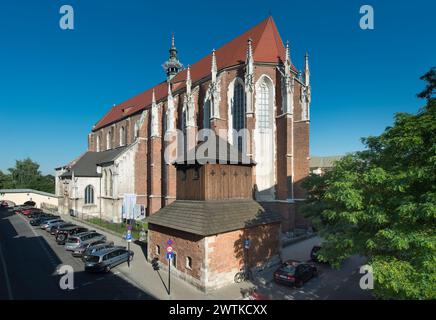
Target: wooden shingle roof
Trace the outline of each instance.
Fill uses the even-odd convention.
[[[213,200],[205,201],[177,200],[169,205],[162,208],[156,213],[151,215],[146,219],[148,223],[202,236],[206,236],[218,234],[265,224],[278,223],[281,221],[281,216],[275,213],[265,212],[264,208],[258,203],[251,199],[243,199],[239,200]]]

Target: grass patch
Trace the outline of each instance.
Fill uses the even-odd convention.
[[[100,227],[104,229],[106,229],[116,233],[122,236],[127,232],[127,224],[125,223],[115,223],[98,218],[91,218],[87,220],[87,221]],[[134,240],[138,240],[140,237],[140,233],[143,228],[147,233],[148,225],[149,224],[142,222],[137,221],[132,227],[132,236]]]

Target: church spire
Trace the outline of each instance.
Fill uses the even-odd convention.
[[[186,85],[186,89],[187,95],[189,95],[190,97],[191,91],[192,82],[191,78],[190,67],[188,64],[187,72]]]
[[[291,59],[290,50],[289,41],[287,41],[286,44],[286,52],[285,57],[286,55],[286,61],[290,63],[291,63]]]
[[[169,50],[169,58],[168,60],[164,62],[163,67],[166,73],[168,81],[172,79],[183,67],[183,66],[178,59],[177,54],[178,53],[177,49],[175,45],[175,40],[174,33],[172,33],[171,42],[171,46]]]
[[[307,51],[306,50],[305,58],[304,75],[304,84],[307,86],[311,85],[310,84],[310,78],[309,61],[309,56]]]
[[[212,54],[211,71],[211,79],[214,84],[216,81],[217,69],[216,58],[215,49],[213,49]]]
[[[247,114],[251,116],[253,112],[253,104],[254,82],[254,61],[252,49],[252,40],[250,37],[247,41],[246,61],[245,72],[245,84],[246,100],[246,104],[247,108],[246,110]]]
[[[159,135],[158,112],[158,107],[156,103],[155,92],[154,88],[153,90],[152,93],[152,97],[151,116],[151,137],[156,137]]]

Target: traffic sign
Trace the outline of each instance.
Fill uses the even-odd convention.
[[[171,252],[167,252],[166,257],[167,260],[172,260],[173,258],[173,253]]]
[[[173,243],[173,242],[170,238],[167,242],[167,243],[170,247]]]
[[[168,253],[171,253],[173,250],[174,249],[170,246],[168,246],[166,250],[167,250]]]
[[[126,241],[131,242],[132,240],[132,236],[131,232],[128,232],[125,237],[125,239]]]

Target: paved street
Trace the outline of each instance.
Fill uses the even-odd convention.
[[[360,257],[354,256],[344,261],[339,271],[335,270],[325,264],[316,264],[319,272],[319,276],[309,281],[300,289],[290,288],[270,282],[269,284],[259,286],[259,292],[267,295],[274,299],[284,299],[288,300],[301,299],[320,299],[324,300],[329,299],[354,300],[363,299],[372,299],[370,292],[360,289],[359,282],[362,276],[358,271],[361,266],[365,264],[365,260]],[[320,237],[314,237],[284,248],[282,254],[284,260],[290,259],[304,261],[310,260],[310,252],[313,246],[321,243]]]
[[[259,292],[273,299],[371,299],[370,293],[359,288],[359,280],[361,276],[357,271],[363,263],[363,259],[352,257],[346,261],[340,270],[333,270],[327,265],[318,265],[321,274],[307,283],[300,289],[286,287],[272,282],[272,274],[264,282],[256,281],[230,285],[222,289],[209,292],[205,294],[176,278],[172,278],[172,289],[171,296],[167,295],[166,286],[168,274],[163,270],[157,272],[152,269],[150,264],[146,262],[145,255],[140,246],[133,244],[131,248],[136,255],[130,266],[123,264],[115,268],[109,274],[91,274],[84,272],[82,260],[73,257],[61,246],[56,244],[53,237],[45,231],[29,226],[27,218],[0,210],[0,299],[193,299],[211,299],[215,300],[228,299],[242,299],[240,290],[256,285]],[[283,248],[283,259],[308,260],[311,247],[321,241],[315,237]],[[60,265],[71,265],[74,270],[74,290],[61,290],[59,284],[60,276],[56,271]],[[107,234],[108,241],[113,241],[119,245],[126,245],[118,236]],[[63,219],[71,220],[70,216]],[[75,221],[78,225],[83,223]]]
[[[31,228],[25,217],[1,210],[0,215],[0,261],[0,299],[150,299],[152,296],[128,282],[115,268],[111,274],[91,274],[84,272],[83,264],[80,259],[75,258],[61,246],[57,245],[53,238],[44,231],[36,228]],[[56,273],[57,267],[62,264],[71,265],[74,269],[75,290],[62,290],[59,285],[60,275]]]

